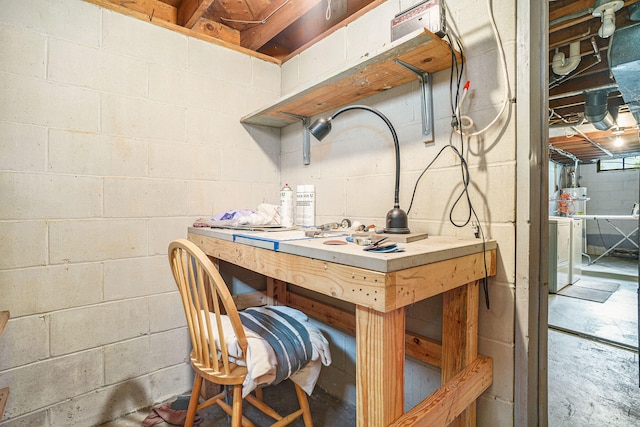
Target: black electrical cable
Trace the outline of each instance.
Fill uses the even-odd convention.
[[[460,131],[460,151],[452,142],[454,130],[460,126],[460,118],[457,111],[457,107],[460,100],[460,88],[462,84],[462,78],[464,71],[464,54],[463,49],[458,40],[455,40],[457,46],[460,53],[460,61],[457,60],[453,44],[453,38],[447,33],[445,37],[448,39],[451,52],[450,93],[450,103],[452,115],[452,120],[451,122],[452,130],[449,143],[440,149],[436,155],[424,169],[417,179],[413,191],[407,214],[411,211],[419,183],[424,175],[446,149],[451,149],[460,161],[460,169],[462,177],[463,186],[462,190],[452,205],[449,214],[449,222],[456,227],[461,228],[467,226],[471,220],[472,216],[475,217],[482,241],[483,249],[483,257],[485,276],[483,280],[483,288],[485,296],[486,309],[490,309],[490,302],[488,288],[488,271],[486,259],[486,239],[477,214],[474,208],[469,194],[470,174],[468,164],[464,156],[464,135]],[[456,222],[453,216],[456,206],[465,198],[469,211],[465,220],[461,223]],[[454,81],[454,72],[456,76]]]
[[[483,289],[485,296],[485,302],[487,309],[490,309],[490,302],[488,284],[488,270],[486,260],[486,240],[483,229],[478,216],[473,206],[468,189],[470,181],[470,175],[468,165],[464,156],[464,135],[459,131],[461,152],[459,152],[453,147],[461,162],[461,170],[463,179],[464,187],[463,191],[453,205],[450,211],[450,221],[454,226],[461,227],[468,225],[472,213],[475,218],[482,242],[483,250],[483,263],[485,274],[483,281]],[[455,60],[455,52],[450,43],[452,60],[455,64],[456,80],[455,103],[452,103],[452,113],[455,118],[456,123],[461,127],[461,119],[458,115],[459,111],[458,107],[460,99],[460,89],[462,85],[462,79],[464,71],[465,59],[463,47],[456,38],[456,44],[460,53],[460,68],[458,68],[458,61]],[[456,224],[452,217],[455,206],[465,194],[469,210],[469,214],[463,225]],[[453,70],[450,74],[450,83],[453,79]],[[452,95],[449,99],[453,99]]]

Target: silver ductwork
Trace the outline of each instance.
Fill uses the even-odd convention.
[[[586,92],[585,117],[597,130],[607,130],[616,125],[616,121],[608,109],[608,90],[600,90],[594,91]]]
[[[609,62],[611,71],[618,85],[623,98],[637,122],[640,123],[640,48],[640,23],[622,28],[615,31],[609,52]]]

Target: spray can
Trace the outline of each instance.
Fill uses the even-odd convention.
[[[280,221],[282,226],[289,227],[293,225],[293,190],[286,183],[285,186],[281,189],[280,194]]]

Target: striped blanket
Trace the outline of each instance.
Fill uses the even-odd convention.
[[[319,376],[322,365],[329,366],[331,362],[331,355],[328,342],[321,332],[303,312],[286,306],[266,306],[239,311],[248,343],[248,350],[246,355],[247,376],[243,385],[243,397],[260,385],[273,383],[289,376],[291,380],[300,386],[307,394],[311,394]],[[242,364],[242,352],[235,337],[231,323],[226,316],[222,316],[223,328],[229,354],[235,362]],[[260,334],[260,329],[264,329],[265,321],[281,323],[277,337],[269,336],[271,334]],[[298,353],[290,351],[295,341],[303,343],[303,352]],[[220,348],[216,330],[213,330],[217,348]]]
[[[313,351],[309,334],[305,326],[293,317],[272,307],[262,307],[245,309],[239,313],[243,326],[266,340],[273,349],[277,360],[276,376],[272,384],[278,384],[305,366],[311,359]]]

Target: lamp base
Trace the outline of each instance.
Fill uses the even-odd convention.
[[[387,213],[386,220],[386,228],[384,229],[384,233],[391,234],[409,234],[410,230],[408,227],[408,219],[407,215],[403,210],[398,207],[396,207]]]

